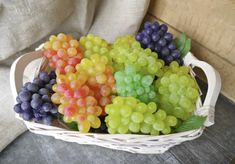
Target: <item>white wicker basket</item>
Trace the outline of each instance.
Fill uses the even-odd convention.
[[[156,154],[163,153],[171,147],[180,143],[198,138],[203,132],[204,128],[210,126],[214,124],[214,108],[220,91],[221,85],[221,80],[219,75],[217,71],[211,66],[205,62],[199,60],[194,57],[192,53],[188,53],[184,59],[184,64],[193,68],[195,66],[201,68],[204,72],[207,78],[208,82],[208,89],[207,94],[205,100],[202,105],[200,97],[197,102],[195,114],[198,115],[208,116],[202,128],[185,132],[166,135],[157,136],[145,135],[123,134],[108,134],[86,133],[80,133],[77,131],[72,131],[59,127],[53,126],[49,126],[33,122],[24,121],[27,127],[31,132],[55,137],[56,139],[60,139],[65,141],[74,142],[81,144],[85,144],[96,145],[108,148],[126,151],[134,153],[151,154]],[[37,59],[42,58],[42,51],[38,50],[24,55],[20,57],[12,64],[11,68],[10,77],[11,89],[15,99],[19,90],[23,84],[23,76],[24,70],[28,64]],[[21,119],[17,114],[16,117]]]

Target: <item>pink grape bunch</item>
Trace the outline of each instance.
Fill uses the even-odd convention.
[[[76,64],[76,73],[71,72],[64,75],[57,75],[57,84],[53,86],[53,89],[56,93],[52,97],[52,102],[59,105],[58,109],[59,113],[64,114],[63,118],[66,123],[74,121],[78,123],[78,127],[79,131],[84,132],[89,132],[90,128],[94,128],[96,129],[101,126],[101,122],[99,118],[100,114],[105,115],[104,108],[107,104],[111,103],[112,96],[115,91],[115,80],[113,76],[113,72],[112,67],[108,65],[108,60],[106,56],[102,56],[95,54],[90,56],[90,59],[86,58],[82,59],[80,64]]]
[[[175,116],[183,120],[187,120],[192,114],[194,111],[196,106],[196,102],[198,98],[199,94],[198,86],[196,81],[189,73],[189,67],[185,66],[179,66],[179,64],[175,61],[174,61],[169,65],[170,66],[165,68],[165,72],[164,75],[156,80],[155,85],[156,90],[159,96],[159,103],[160,107],[164,109],[167,113]]]
[[[105,119],[106,124],[108,128],[108,132],[111,134],[118,134],[139,133],[155,135],[159,135],[160,133],[165,134],[169,134],[173,127],[177,125],[177,118],[171,115],[167,115],[165,111],[161,109],[157,109],[157,105],[153,102],[149,102],[148,104],[141,102],[137,99],[132,97],[118,97],[113,98],[112,104],[107,105],[105,108],[106,113],[108,114]]]
[[[83,55],[79,46],[79,42],[75,39],[74,40],[71,36],[61,33],[56,36],[54,35],[50,36],[49,41],[45,42],[44,47],[44,51],[43,55],[49,60],[49,66],[54,69],[55,69],[56,73],[60,74],[64,74],[68,72],[74,72],[76,71],[75,66],[80,62],[83,57]]]

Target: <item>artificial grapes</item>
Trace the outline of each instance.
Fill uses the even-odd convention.
[[[33,119],[37,122],[40,122],[44,124],[50,125],[53,119],[55,119],[57,115],[57,107],[54,103],[52,105],[51,96],[54,92],[53,93],[52,87],[56,82],[55,80],[56,76],[54,72],[53,71],[49,73],[45,72],[40,72],[38,77],[37,77],[32,81],[34,82],[29,82],[25,83],[23,87],[21,89],[17,98],[16,99],[17,103],[14,107],[15,112],[20,114],[20,115],[24,120],[29,121]]]
[[[116,134],[131,134],[129,133],[157,135],[173,133],[182,120],[187,120],[192,114],[195,108],[196,101],[199,95],[198,87],[196,82],[189,73],[189,68],[185,66],[178,66],[183,63],[176,46],[172,41],[173,37],[172,34],[168,33],[166,25],[160,25],[156,22],[152,23],[146,22],[143,31],[135,36],[122,36],[117,38],[112,45],[100,37],[91,34],[81,37],[79,41],[66,34],[61,33],[56,36],[52,35],[49,40],[44,45],[43,51],[44,57],[48,58],[50,69],[56,71],[49,74],[45,72],[41,72],[38,77],[31,83],[26,83],[21,90],[17,98],[17,103],[13,109],[18,113],[26,120],[30,120],[34,119],[39,122],[50,124],[53,117],[59,113],[65,123],[76,125],[78,130],[83,133],[92,132]]]
[[[113,71],[112,67],[107,64],[108,60],[106,56],[102,56],[97,54],[90,55],[90,59],[86,58],[82,59],[80,64],[76,64],[76,73],[66,73],[65,75],[61,74],[57,76],[57,84],[52,87],[56,93],[52,96],[52,100],[54,104],[59,104],[58,111],[64,115],[64,122],[70,122],[74,121],[78,123],[78,127],[79,131],[84,132],[88,132],[92,128],[98,128],[101,126],[101,122],[99,118],[100,115],[105,115],[104,107],[111,102],[112,94],[115,93],[115,80],[113,76]]]
[[[157,53],[153,52],[149,49],[145,49],[141,48],[140,43],[136,41],[134,37],[132,36],[123,36],[117,38],[112,47],[109,54],[113,62],[113,67],[114,65],[115,70],[123,70],[126,64],[131,64],[135,65],[138,70],[141,74],[146,74],[160,76],[162,73],[162,69],[164,65],[164,61],[159,59],[158,58]]]
[[[156,94],[154,90],[154,85],[152,84],[154,80],[154,76],[152,75],[143,75],[139,73],[137,73],[137,69],[136,69],[135,65],[126,65],[126,66],[124,71],[117,71],[115,74],[116,86],[118,95],[125,97],[126,96],[131,96],[137,98],[143,102],[147,103],[151,101],[156,101]]]
[[[172,61],[176,61],[180,64],[183,64],[183,61],[180,56],[180,52],[173,41],[173,36],[170,32],[166,32],[168,31],[168,27],[164,24],[162,24],[160,25],[157,21],[153,23],[149,22],[145,22],[144,27],[144,29],[136,35],[136,40],[140,42],[142,47],[145,48],[149,48],[153,51],[159,54],[159,58],[163,59],[166,63],[168,66]]]
[[[155,87],[157,92],[159,96],[159,100],[158,101],[160,105],[160,107],[164,109],[167,113],[175,116],[180,119],[184,120],[188,119],[195,109],[195,105],[199,95],[198,87],[196,82],[195,79],[193,79],[189,73],[189,68],[185,66],[180,67],[178,63],[175,61],[170,64],[170,66],[165,68],[165,72],[163,76],[155,81]]]
[[[150,102],[146,104],[133,97],[122,97],[118,96],[113,99],[112,104],[106,105],[105,110],[108,115],[105,119],[106,124],[108,128],[108,132],[112,134],[116,134],[117,133],[121,134],[134,133],[139,133],[155,135],[159,135],[160,133],[165,134],[169,134],[171,131],[171,127],[177,126],[177,118],[171,115],[167,115],[165,111],[160,109],[157,110],[157,106],[155,102]]]
[[[60,74],[64,74],[69,72],[73,72],[72,73],[76,71],[75,68],[76,64],[80,63],[80,62],[83,57],[83,55],[80,48],[79,47],[79,43],[75,38],[74,40],[71,36],[61,33],[56,36],[54,35],[50,36],[50,39],[44,45],[44,55],[49,61],[49,66],[56,69],[56,73]]]
[[[108,44],[105,40],[100,37],[94,36],[93,34],[89,34],[86,36],[84,36],[80,38],[79,42],[83,50],[84,54],[84,56],[89,58],[92,54],[97,53],[101,55],[106,55],[108,58],[109,49],[110,49]]]

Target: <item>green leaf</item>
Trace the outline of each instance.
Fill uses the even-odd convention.
[[[191,130],[198,129],[203,126],[204,121],[205,123],[206,117],[207,116],[196,116],[194,115],[192,116],[187,120],[180,125],[176,130],[176,132],[182,132]]]
[[[180,52],[180,54],[182,58],[190,51],[191,47],[191,39],[187,37],[185,33],[182,33],[180,37],[175,39],[175,43],[177,47]]]
[[[72,130],[74,130],[78,131],[77,124],[77,123],[73,121],[74,122],[68,123],[65,124]]]
[[[191,47],[191,40],[192,39],[188,38],[187,39],[184,46],[183,50],[181,52],[181,56],[182,58],[190,51]]]
[[[180,52],[184,49],[185,43],[187,39],[187,37],[185,33],[182,33],[180,37],[181,38],[176,38],[175,41],[177,47]]]

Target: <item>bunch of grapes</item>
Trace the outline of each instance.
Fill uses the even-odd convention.
[[[113,68],[108,63],[108,58],[105,56],[103,56],[96,54],[93,55],[91,55],[90,59],[83,59],[80,64],[79,63],[76,67],[78,75],[79,74],[85,74],[88,76],[87,81],[87,85],[94,91],[94,95],[96,99],[97,99],[100,106],[105,107],[106,104],[110,103],[112,94],[116,93],[115,80],[114,76],[113,75]]]
[[[170,64],[173,61],[177,61],[180,65],[181,63],[182,66],[183,62],[180,56],[180,53],[173,41],[173,35],[170,33],[166,31],[168,31],[168,27],[164,24],[161,24],[161,25],[157,22],[152,23],[150,22],[146,22],[144,25],[144,29],[136,35],[136,40],[140,42],[142,47],[145,48],[149,48],[153,51],[158,53],[159,57],[159,58],[163,59],[166,63],[166,64]]]
[[[56,80],[57,84],[53,86],[53,89],[56,93],[52,97],[52,102],[56,104],[60,104],[58,108],[59,113],[63,114],[65,116],[63,118],[65,122],[70,122],[74,121],[78,123],[78,127],[79,131],[84,132],[88,132],[92,126],[92,128],[98,128],[101,126],[101,122],[98,116],[102,114],[104,107],[111,102],[111,98],[112,94],[115,90],[115,80],[113,76],[113,72],[112,67],[107,64],[108,60],[106,56],[102,56],[95,54],[96,55],[91,55],[90,59],[85,58],[81,60],[81,63],[76,65],[76,73],[68,73],[64,75],[58,75]]]
[[[142,74],[147,74],[160,76],[163,72],[162,73],[162,68],[164,65],[164,61],[159,59],[158,58],[157,54],[149,49],[145,49],[141,48],[140,43],[136,41],[134,37],[130,36],[125,36],[121,37],[118,37],[113,45],[112,49],[110,51],[109,55],[112,59],[115,70],[124,70],[125,65],[128,64],[134,64]]]
[[[67,73],[68,72],[75,72],[75,66],[80,62],[83,57],[83,53],[82,55],[81,50],[79,47],[79,42],[71,37],[62,33],[61,33],[56,36],[52,35],[49,40],[44,45],[44,55],[49,61],[49,66],[56,69],[56,73],[63,74]]]
[[[158,111],[156,103],[152,102],[151,102],[147,104],[143,103],[136,99],[132,97],[118,97],[120,96],[113,98],[112,104],[110,104],[106,106],[105,110],[108,115],[105,119],[106,124],[108,128],[108,132],[112,134],[118,133],[120,134],[135,133],[139,133],[155,135],[159,135],[160,132],[164,134],[169,134],[171,131],[171,127],[172,127],[176,126],[177,122],[177,121],[176,117],[168,115],[167,115],[165,111],[160,109]]]
[[[118,95],[125,97],[125,96],[129,96],[137,98],[143,102],[147,103],[151,101],[155,101],[156,97],[156,93],[155,93],[153,84],[152,84],[154,80],[154,76],[148,75],[143,75],[139,73],[137,73],[137,70],[134,65],[126,65],[125,70],[123,71],[119,71],[115,73],[116,87]]]
[[[156,90],[158,93],[160,98],[159,101],[160,107],[164,109],[168,114],[171,114],[183,120],[186,120],[191,115],[195,108],[196,100],[198,99],[199,93],[197,84],[194,78],[191,77],[189,73],[189,68],[185,66],[179,66],[177,62],[173,61],[170,65],[170,66],[166,68],[164,75],[160,78],[156,80],[155,85]]]
[[[84,36],[80,38],[79,42],[83,50],[84,56],[89,58],[92,54],[97,53],[101,55],[106,55],[108,57],[109,50],[109,46],[107,42],[103,39],[99,37],[97,37],[92,34],[88,34],[87,36]]]
[[[17,98],[15,99],[18,103],[14,106],[14,110],[17,114],[18,112],[22,118],[27,121],[34,119],[38,122],[41,122],[45,124],[51,124],[52,119],[56,117],[57,115],[57,106],[52,103],[51,100],[51,95],[53,94],[52,87],[55,83],[56,85],[56,79],[55,81],[56,76],[54,72],[50,72],[50,74],[49,74],[45,72],[40,72],[38,78],[36,78],[31,82],[26,83],[21,89]]]

